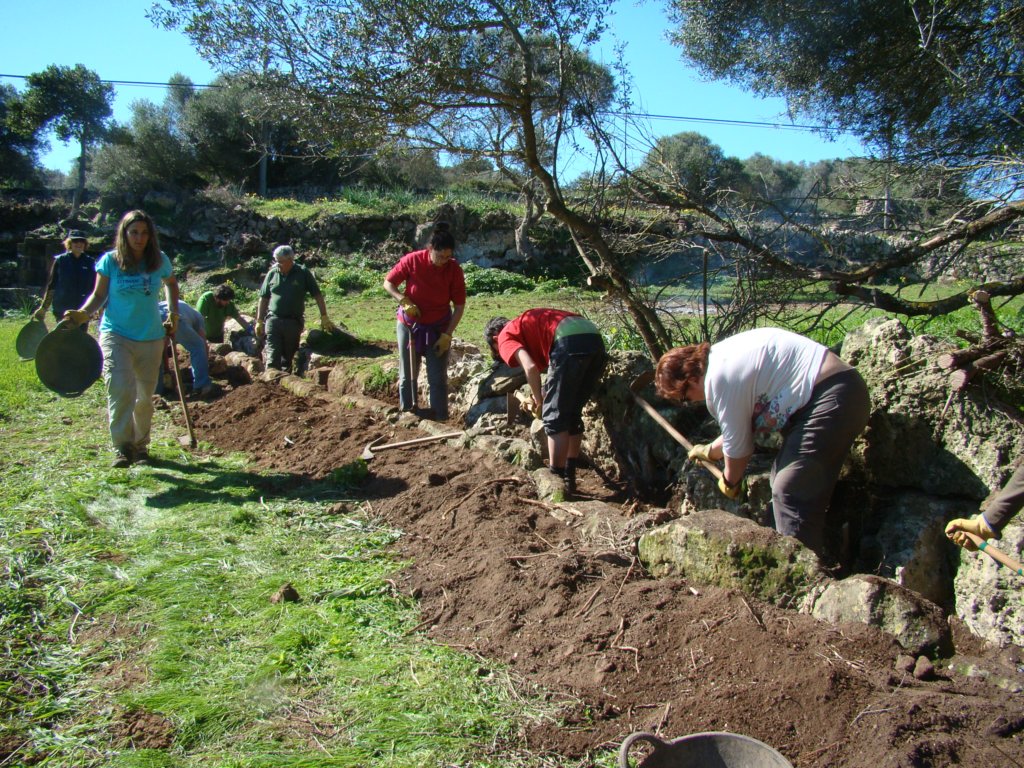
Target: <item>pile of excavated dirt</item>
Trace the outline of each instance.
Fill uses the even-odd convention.
[[[421,602],[423,632],[434,640],[508,666],[524,685],[539,688],[564,705],[564,721],[529,726],[523,734],[527,750],[582,759],[599,748],[614,747],[633,731],[656,731],[667,739],[711,729],[748,734],[777,748],[797,767],[1016,766],[1024,765],[1024,711],[1018,691],[1024,683],[1019,649],[988,648],[955,625],[958,653],[951,663],[939,660],[934,676],[921,680],[896,659],[902,651],[890,636],[864,625],[832,625],[764,603],[743,594],[676,579],[652,580],[629,549],[610,541],[606,551],[581,547],[573,526],[559,521],[537,497],[526,473],[482,452],[436,445],[379,453],[369,465],[370,476],[359,491],[369,511],[405,533],[395,545],[414,564],[400,576],[399,585]],[[384,434],[391,441],[420,437],[424,433],[394,426],[378,414],[328,397],[298,397],[276,385],[261,382],[231,390],[212,402],[197,404],[192,414],[199,437],[225,451],[246,451],[264,469],[317,479],[358,458],[367,442]],[[621,505],[641,526],[652,517],[641,501],[622,498],[591,470],[582,471],[581,494]]]

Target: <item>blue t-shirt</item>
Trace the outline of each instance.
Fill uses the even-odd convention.
[[[96,271],[109,279],[107,303],[100,326],[101,333],[111,332],[135,341],[149,341],[163,338],[165,335],[158,306],[161,296],[162,281],[172,276],[172,266],[168,257],[161,252],[161,268],[155,272],[132,271],[124,273],[118,265],[113,250],[103,254],[97,262]]]

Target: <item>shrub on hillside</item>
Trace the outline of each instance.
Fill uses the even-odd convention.
[[[468,295],[489,294],[498,294],[514,292],[527,292],[533,290],[535,286],[532,280],[521,275],[501,269],[480,267],[471,263],[463,264],[466,286]]]

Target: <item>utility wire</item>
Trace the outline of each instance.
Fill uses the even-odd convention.
[[[600,113],[618,117],[626,117],[651,120],[660,120],[757,128],[767,128],[802,131],[834,131],[834,129],[824,126],[793,124],[721,118],[715,118],[675,115],[667,115],[637,112],[625,112],[605,110]],[[120,85],[162,88],[189,87],[184,84],[174,84],[157,82],[101,79],[100,82],[113,85]],[[226,86],[211,84],[194,84],[190,86],[197,89],[221,88]],[[26,75],[0,74],[0,78],[27,79]]]

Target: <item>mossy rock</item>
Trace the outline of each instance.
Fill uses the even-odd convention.
[[[780,605],[789,605],[826,578],[816,555],[794,539],[722,510],[702,510],[673,521],[643,535],[638,542],[639,558],[654,576],[681,576],[694,583],[734,589]]]

